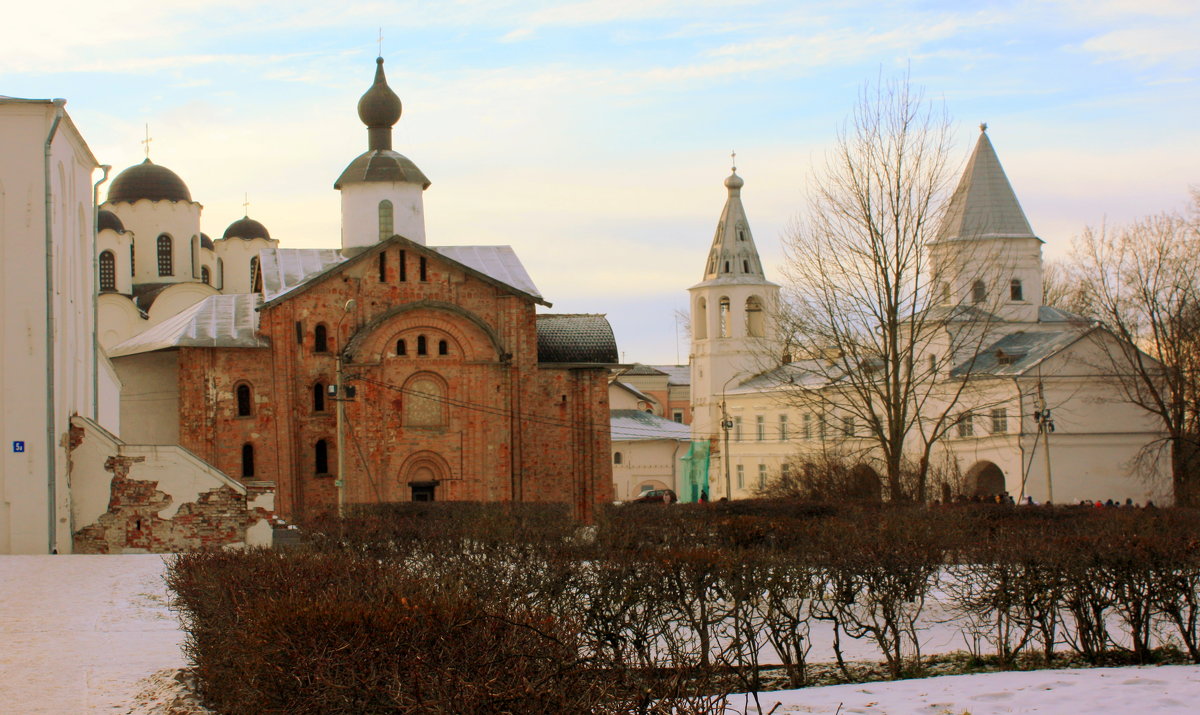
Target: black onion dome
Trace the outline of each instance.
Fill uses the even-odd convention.
[[[125,202],[132,203],[142,199],[157,201],[191,201],[190,191],[181,178],[168,168],[154,164],[147,158],[143,163],[124,169],[111,183],[107,197],[107,202]]]
[[[398,96],[391,90],[386,81],[383,68],[384,58],[380,57],[376,59],[377,65],[374,81],[372,85],[360,99],[358,103],[358,113],[361,120],[368,128],[390,128],[398,121],[402,113],[402,104]]]
[[[205,233],[200,233],[200,243],[201,247],[211,250],[216,250],[212,239]]]
[[[238,238],[248,240],[258,238],[270,239],[269,233],[264,225],[258,221],[245,217],[230,224],[223,234],[223,239]]]
[[[392,150],[369,150],[352,161],[341,174],[334,184],[335,189],[342,189],[344,185],[375,182],[397,182],[419,184],[425,190],[431,185],[430,181],[410,159]]]
[[[125,229],[119,217],[114,213],[105,209],[98,210],[97,220],[97,231],[112,230],[118,233],[124,233]]]

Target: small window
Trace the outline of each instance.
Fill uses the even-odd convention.
[[[251,416],[253,412],[253,400],[251,387],[245,383],[241,383],[236,388],[237,415],[241,417]]]
[[[254,447],[251,443],[245,443],[242,448],[242,474],[243,478],[250,478],[255,476],[255,470]]]
[[[991,410],[991,431],[994,435],[1008,432],[1007,419],[1007,412],[1006,408],[995,408]]]
[[[759,463],[758,468],[758,489],[760,490],[765,489],[767,473],[767,465]]]
[[[743,273],[750,273],[749,263],[748,260],[743,259]]]
[[[396,345],[396,356],[407,356],[407,350],[406,341],[403,339],[398,339]]]
[[[313,387],[312,402],[313,412],[318,413],[324,412],[326,408],[326,387],[320,382],[316,382]]]
[[[419,258],[419,280],[423,282],[427,281],[427,259],[423,256]]]
[[[734,436],[734,440],[739,442],[742,441],[742,417],[738,416],[733,418]]]
[[[316,474],[321,475],[329,474],[328,446],[326,440],[322,439],[317,441],[314,447],[314,469]]]
[[[737,483],[738,489],[744,489],[744,465],[739,464],[736,465]]]
[[[304,339],[304,329],[302,321],[295,321],[295,331],[296,343],[299,345],[303,345]]]
[[[623,454],[620,452],[613,452],[613,462],[615,465],[619,465],[623,464]]]
[[[683,423],[684,419],[684,415],[683,411],[679,410],[675,410],[673,413],[673,421],[677,423]]]
[[[981,280],[976,280],[972,286],[972,301],[977,304],[982,303],[986,300],[987,296],[986,284]]]
[[[170,236],[163,234],[158,237],[157,242],[158,276],[173,276],[173,248]]]
[[[854,437],[856,434],[856,425],[854,416],[843,416],[842,425],[842,432],[844,437]]]
[[[719,304],[719,333],[720,337],[725,338],[731,337],[730,314],[731,303],[729,297],[721,297]]]
[[[723,273],[729,273],[730,271],[730,265],[729,261],[724,261],[723,266]]]
[[[132,243],[130,246],[130,269],[131,275],[134,273],[136,264],[135,259],[135,248]]]
[[[745,239],[744,230],[740,228],[739,228],[737,232],[739,242],[740,241],[744,241]]]
[[[381,252],[378,256],[378,277],[380,283],[385,283],[387,280],[387,259],[386,252]]]
[[[928,355],[928,368],[930,376],[932,377],[936,376],[937,370],[937,360],[936,355],[932,353]]]
[[[422,356],[427,355],[427,340],[424,335],[420,335],[417,339],[417,355]]]
[[[445,340],[439,340],[438,345],[438,355],[443,356],[448,355],[448,342]]]
[[[209,266],[202,266],[201,271],[201,281],[207,285],[211,285],[211,274]]]
[[[314,333],[314,347],[313,349],[315,353],[328,353],[328,339],[326,326],[322,324],[318,324],[315,328]]]
[[[974,428],[973,415],[968,412],[960,415],[957,424],[957,433],[959,437],[969,437],[974,435]]]
[[[112,251],[106,250],[99,255],[99,290],[102,292],[111,292],[116,290],[116,278],[115,257]]]
[[[406,251],[399,251],[398,256],[398,279],[401,283],[406,281]]]
[[[765,441],[765,416],[761,415],[756,415],[756,437],[757,441]]]
[[[250,261],[250,288],[251,292],[255,292],[261,289],[260,280],[260,266],[258,256],[253,256]]]
[[[810,412],[803,415],[803,422],[802,433],[804,439],[811,439],[813,435],[813,416]]]
[[[1013,278],[1010,283],[1010,299],[1013,301],[1023,301],[1023,288],[1021,280]]]
[[[384,241],[394,235],[394,209],[391,200],[384,200],[379,203],[378,209],[379,221],[379,240]]]
[[[787,441],[789,437],[789,433],[788,426],[789,428],[788,415],[784,414],[780,414],[778,420],[778,429],[779,433],[778,437],[781,442]]]
[[[219,284],[218,288],[222,290],[224,289],[224,278],[223,259],[219,257],[217,259],[217,277]]]

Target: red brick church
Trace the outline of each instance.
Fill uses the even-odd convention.
[[[431,183],[411,160],[392,150],[391,133],[402,106],[387,84],[379,58],[374,83],[358,103],[359,116],[368,128],[369,149],[351,162],[334,185],[342,195],[342,246],[338,249],[262,248],[251,262],[251,293],[215,293],[110,350],[126,384],[151,360],[169,366],[177,382],[178,444],[241,482],[275,482],[277,512],[286,518],[346,504],[435,500],[566,502],[580,518],[591,518],[595,505],[612,499],[606,374],[618,357],[611,327],[602,315],[538,314],[538,307],[549,307],[509,246],[427,246],[421,194]],[[270,237],[258,222],[244,218],[225,235]]]

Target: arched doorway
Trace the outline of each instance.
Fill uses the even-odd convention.
[[[405,462],[401,470],[400,483],[409,487],[411,501],[435,501],[440,497],[445,500],[444,488],[440,493],[439,488],[450,476],[448,465],[438,454],[428,451],[412,454]]]
[[[853,468],[850,474],[849,494],[850,498],[857,501],[876,502],[881,501],[882,495],[882,481],[878,473],[870,466],[866,464],[859,464]]]
[[[1006,482],[1004,472],[991,461],[982,461],[975,464],[967,473],[965,483],[965,491],[968,496],[991,496],[1006,493]]]

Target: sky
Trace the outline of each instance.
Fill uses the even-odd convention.
[[[0,96],[68,99],[67,109],[99,160],[119,171],[143,160],[148,124],[151,159],[177,172],[203,207],[202,229],[215,238],[246,211],[287,248],[340,246],[340,202],[332,182],[367,143],[355,104],[371,83],[380,35],[389,84],[405,104],[393,144],[433,181],[424,198],[430,245],[511,244],[554,312],[607,314],[625,362],[687,363],[688,345],[675,316],[687,306],[687,287],[699,282],[725,196],[732,150],[745,185],[742,196],[768,278],[780,281],[780,238],[802,216],[813,179],[866,82],[904,75],[951,116],[956,140],[952,165],[963,165],[983,122],[1048,258],[1063,257],[1082,228],[1183,207],[1200,179],[1200,42],[1200,9],[1194,0],[1032,0],[986,3],[768,0],[394,1],[216,0],[190,2],[61,0],[8,6],[0,35]]]

